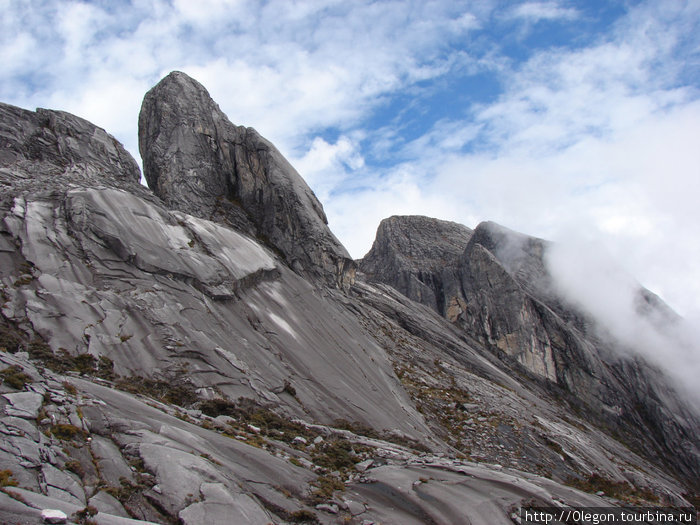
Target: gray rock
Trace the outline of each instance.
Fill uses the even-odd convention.
[[[120,479],[124,478],[128,480],[133,480],[133,473],[129,466],[123,457],[119,449],[109,438],[93,435],[90,443],[90,447],[102,477],[110,486],[117,487],[121,486]]]
[[[0,433],[13,436],[26,436],[30,438],[35,442],[39,442],[40,438],[40,433],[37,427],[26,419],[15,417],[5,417],[0,420]]]
[[[458,262],[473,231],[461,224],[420,216],[393,216],[382,221],[378,227],[375,240],[370,251],[359,263],[358,269],[366,274],[368,281],[377,281],[388,284],[415,301],[425,305],[449,318],[453,315],[454,301],[460,294],[457,272]]]
[[[45,449],[33,440],[23,436],[8,436],[0,441],[0,449],[13,454],[19,458],[21,463],[29,468],[39,466],[42,464],[44,456],[43,452]]]
[[[99,512],[115,516],[127,518],[130,516],[129,515],[119,500],[108,493],[104,491],[100,491],[88,500],[88,505],[96,508]]]
[[[362,514],[367,510],[366,506],[362,503],[356,500],[348,499],[343,499],[343,505],[344,509],[348,511],[352,516],[356,516]]]
[[[86,501],[84,490],[76,478],[72,475],[66,472],[60,470],[48,464],[43,464],[41,470],[43,479],[46,484],[49,491],[49,495],[61,499],[65,499],[66,495],[71,496],[65,501],[73,502],[85,505]],[[51,492],[52,487],[59,490]]]
[[[267,513],[257,502],[247,495],[230,492],[222,483],[203,483],[201,487],[201,494],[205,501],[192,504],[179,512],[178,516],[184,525],[198,525],[212,523],[267,523],[270,519]]]
[[[300,176],[272,144],[260,136],[254,129],[234,126],[210,97],[205,88],[184,73],[172,72],[146,94],[139,118],[139,146],[144,162],[145,175],[149,185],[168,205],[202,218],[223,220],[239,229],[266,239],[269,245],[283,254],[288,264],[295,270],[326,277],[330,282],[343,286],[351,282],[354,274],[354,265],[346,250],[329,230],[322,205]]]
[[[7,415],[26,419],[36,419],[43,402],[43,395],[33,392],[19,392],[10,394],[3,394],[3,396],[11,405],[4,408]]]
[[[358,265],[370,280],[386,283],[412,299],[431,307],[460,329],[479,346],[492,353],[505,365],[557,384],[587,407],[586,415],[593,424],[615,429],[641,454],[653,458],[659,448],[664,449],[678,470],[691,477],[700,474],[700,465],[697,439],[690,437],[700,424],[700,418],[694,414],[657,370],[635,358],[609,340],[602,340],[584,314],[556,292],[544,260],[550,243],[508,229],[491,222],[481,223],[473,232],[465,227],[421,217],[393,217],[382,222],[372,249]],[[674,320],[666,306],[653,298],[644,302],[662,318]],[[424,336],[424,323],[403,318],[399,321],[416,335]],[[650,297],[649,293],[640,289],[640,297]],[[672,455],[671,448],[686,451]],[[693,441],[697,443],[689,448],[683,445]]]
[[[326,512],[333,514],[338,514],[339,510],[339,506],[335,504],[331,504],[324,503],[320,504],[319,504],[314,507],[318,510]]]
[[[562,479],[597,472],[612,480],[652,489],[665,501],[687,504],[682,496],[697,479],[698,424],[662,377],[641,362],[604,360],[605,341],[596,339],[586,321],[550,290],[543,258],[548,244],[487,223],[472,230],[452,223],[413,217],[386,220],[371,254],[362,263],[368,280],[353,278],[345,253],[327,230],[320,205],[277,151],[252,130],[231,125],[196,82],[175,73],[153,91],[144,104],[140,139],[150,180],[163,199],[139,185],[127,153],[97,127],[63,114],[35,113],[9,107],[0,108],[0,244],[1,330],[22,340],[14,347],[30,348],[28,341],[46,341],[51,350],[108,357],[123,378],[137,374],[194,391],[203,398],[251,399],[287,418],[301,418],[330,443],[338,437],[371,449],[372,477],[348,473],[343,494],[365,521],[380,523],[458,523],[467,513],[473,523],[508,523],[512,507],[525,498],[589,506],[603,501],[540,476]],[[84,507],[84,494],[93,494],[101,477],[114,486],[125,476],[134,482],[127,510],[145,521],[163,521],[164,512],[187,523],[228,521],[268,523],[302,507],[317,475],[307,455],[275,441],[259,423],[255,448],[210,428],[195,406],[181,407],[114,389],[112,383],[91,376],[71,377],[80,394],[65,394],[61,377],[29,362],[27,353],[0,354],[3,367],[18,364],[32,375],[34,395],[49,392],[45,425],[78,421],[78,405],[92,434],[82,445],[39,433],[30,418],[1,417],[0,470],[11,470],[23,497],[36,508],[56,508],[70,514]],[[106,506],[96,520],[101,523],[134,523],[129,518],[109,514],[113,501],[97,496]],[[47,466],[64,465],[72,458],[86,471],[81,479]],[[18,508],[0,494],[0,522]],[[356,432],[330,428],[339,417]],[[433,450],[418,457],[413,439]],[[650,295],[643,296],[648,309],[660,307]],[[455,459],[461,451],[483,465]],[[3,408],[16,409],[8,397],[0,398]],[[171,416],[188,414],[188,422]]]
[[[34,177],[38,166],[57,175],[61,173],[68,173],[82,181],[109,180],[119,180],[137,183],[140,179],[140,171],[136,162],[117,140],[102,129],[81,118],[65,112],[42,109],[33,112],[12,106],[0,103],[0,137],[3,143],[0,165],[12,165],[18,169],[19,173]]]
[[[359,471],[360,472],[364,472],[374,464],[374,460],[370,459],[362,461],[356,464],[355,465],[355,469]]]

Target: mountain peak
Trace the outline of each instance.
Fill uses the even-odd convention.
[[[329,229],[322,205],[301,177],[276,148],[253,129],[232,124],[202,85],[184,73],[175,71],[168,75],[145,95],[139,118],[139,147],[142,154],[145,176],[150,188],[171,207],[199,217],[227,224],[258,238],[282,255],[289,266],[299,273],[324,277],[327,281],[341,286],[351,281],[354,273],[353,264],[347,251]]]
[[[359,267],[371,280],[389,284],[410,298],[432,308],[443,315],[445,310],[445,289],[450,283],[457,284],[450,270],[455,267],[469,240],[472,230],[461,224],[422,216],[393,216],[382,221],[378,228],[376,238],[370,251],[362,260]]]

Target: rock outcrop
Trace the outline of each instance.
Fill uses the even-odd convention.
[[[233,125],[210,97],[205,88],[184,73],[174,71],[146,94],[139,118],[139,145],[144,163],[144,173],[149,186],[169,206],[201,218],[225,221],[237,229],[256,236],[283,255],[287,264],[299,273],[322,276],[343,288],[352,282],[355,267],[347,252],[327,226],[327,219],[320,202],[296,171],[272,144],[251,128]]]
[[[462,254],[472,233],[470,229],[460,224],[419,216],[393,216],[382,221],[378,228],[376,237],[370,252],[359,262],[359,270],[366,274],[370,280],[382,282],[392,286],[408,297],[435,310],[442,315],[449,316],[451,298],[458,296],[460,288],[457,272],[457,261]]]

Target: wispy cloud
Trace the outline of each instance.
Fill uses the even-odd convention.
[[[572,20],[577,18],[581,15],[577,9],[570,7],[564,7],[555,2],[529,2],[517,5],[508,11],[508,16],[515,18],[524,19],[531,22],[535,22],[541,20]]]

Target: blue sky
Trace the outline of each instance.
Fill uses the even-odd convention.
[[[493,220],[520,231],[605,252],[684,315],[700,320],[700,215],[697,204],[700,187],[700,1],[503,1],[233,0],[36,1],[0,0],[0,100],[26,108],[44,107],[66,110],[88,119],[115,135],[137,157],[137,118],[143,94],[170,70],[183,70],[204,84],[233,123],[255,127],[286,155],[322,200],[334,232],[357,258],[368,252],[379,220],[393,214],[425,214],[474,226],[483,220]]]

